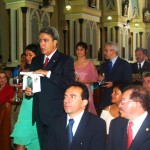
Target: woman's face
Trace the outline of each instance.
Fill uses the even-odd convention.
[[[112,99],[112,101],[111,99],[112,103],[119,104],[122,98],[122,94],[121,90],[117,87],[114,87],[111,95]]]
[[[7,82],[6,74],[4,73],[0,73],[0,86],[4,86]]]
[[[26,55],[22,55],[21,59],[21,63],[26,63]]]
[[[86,52],[85,48],[81,47],[83,46],[78,46],[76,50],[77,57],[80,58],[86,55]]]
[[[32,58],[36,56],[36,54],[30,50],[28,49],[27,48],[25,52],[26,54],[26,58],[27,64],[31,64],[32,60]]]

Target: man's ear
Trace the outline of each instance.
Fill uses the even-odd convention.
[[[84,107],[86,107],[88,103],[88,100],[86,99],[84,99],[83,102]]]

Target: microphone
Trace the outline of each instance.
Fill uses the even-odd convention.
[[[80,150],[82,150],[83,144],[81,141],[80,146]]]

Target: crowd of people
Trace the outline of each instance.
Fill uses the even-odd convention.
[[[11,85],[8,80],[8,76],[5,69],[0,71],[0,149],[5,150],[10,150],[14,149],[19,150],[100,150],[150,150],[150,144],[149,135],[150,129],[150,118],[149,114],[150,104],[150,63],[146,59],[146,54],[144,48],[137,48],[135,51],[135,57],[137,62],[131,64],[118,56],[119,49],[118,44],[114,42],[106,42],[104,48],[104,53],[106,61],[100,64],[100,70],[97,69],[93,62],[86,57],[88,49],[87,43],[81,41],[76,44],[76,53],[77,59],[75,60],[71,57],[66,55],[59,51],[57,47],[59,40],[59,35],[57,30],[53,27],[47,27],[41,29],[39,33],[39,44],[30,44],[25,48],[24,52],[21,56],[21,65],[18,65],[13,71],[11,76],[9,73],[9,80],[19,75],[20,71],[27,72],[32,72],[32,75],[39,77],[39,92],[34,92],[33,85],[24,87],[24,92],[22,89],[26,80],[24,78],[23,83],[16,85]],[[22,102],[19,110],[19,115],[15,116],[17,119],[11,130],[11,123],[12,119],[11,114],[11,110],[13,107],[17,108],[18,104],[14,106],[12,99],[15,93],[15,87],[19,88],[18,93],[19,97],[22,97]],[[99,97],[100,104],[99,107],[100,113],[97,113],[95,108],[92,85],[97,82],[101,91]]]

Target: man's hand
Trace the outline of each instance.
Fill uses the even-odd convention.
[[[111,88],[113,86],[113,82],[106,82],[106,85],[105,85],[101,87]]]
[[[99,75],[97,80],[99,81],[103,81],[104,79],[104,77],[100,75]]]
[[[45,76],[46,76],[48,72],[49,71],[40,69],[35,71],[34,70],[33,74],[41,74]]]
[[[25,92],[26,95],[28,96],[32,96],[33,95],[32,90],[30,87],[26,87]]]

